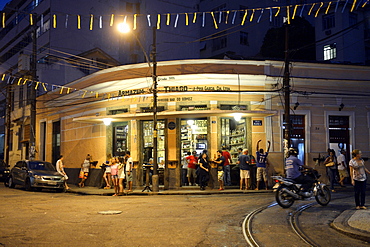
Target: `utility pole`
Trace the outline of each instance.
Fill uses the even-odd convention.
[[[153,91],[153,169],[152,184],[153,192],[158,192],[159,190],[158,164],[158,157],[157,140],[158,136],[157,123],[157,74],[156,45],[156,26],[153,26],[153,37],[152,54],[153,71],[152,69]]]
[[[35,158],[35,153],[36,151],[35,144],[36,114],[36,92],[35,85],[31,84],[30,97],[30,133],[29,154],[29,159],[32,160]],[[36,21],[37,23],[37,16],[38,15],[34,14],[32,16],[33,20],[32,35],[32,42],[33,40],[32,47],[31,68],[31,78],[33,82],[36,82],[37,78],[37,39],[36,34],[37,26]]]
[[[12,99],[11,98],[12,85],[11,84],[7,84],[9,85],[6,85],[6,127],[6,133],[5,150],[5,158],[6,164],[10,165],[9,164],[10,162],[9,157],[10,145],[10,141],[11,135],[10,137],[11,125],[11,103]]]
[[[284,134],[284,149],[286,155],[290,145],[291,121],[290,120],[290,86],[289,57],[289,44],[288,46],[289,38],[289,25],[286,21],[285,26],[285,48],[284,73],[283,82],[284,102],[284,106],[285,104],[284,111],[284,127],[285,125]]]

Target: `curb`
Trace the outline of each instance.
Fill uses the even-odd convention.
[[[355,228],[351,227],[348,223],[348,221],[356,211],[354,210],[346,210],[340,214],[330,225],[332,228],[344,234],[353,238],[361,240],[370,243],[370,235],[368,232]]]

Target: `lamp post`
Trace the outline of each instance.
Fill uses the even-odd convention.
[[[153,84],[152,90],[153,96],[153,165],[152,188],[152,192],[159,192],[158,162],[158,154],[157,143],[158,139],[157,120],[157,71],[156,48],[156,28],[154,25],[152,29],[153,31],[153,38],[152,49],[151,53],[152,67],[150,61],[150,60],[142,44],[138,38],[133,32],[133,34],[139,45],[141,49],[144,54],[146,61],[151,69]],[[120,23],[118,26],[119,32],[126,33],[131,31],[129,27],[126,23]]]

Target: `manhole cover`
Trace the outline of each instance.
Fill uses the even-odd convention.
[[[98,212],[99,214],[108,215],[120,214],[123,212],[121,211],[115,211],[109,210],[111,211],[102,211]]]

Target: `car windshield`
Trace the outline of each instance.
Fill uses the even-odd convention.
[[[56,170],[54,166],[50,163],[49,162],[37,161],[30,161],[29,164],[29,168],[32,170],[39,170],[54,171]]]

